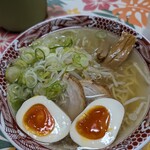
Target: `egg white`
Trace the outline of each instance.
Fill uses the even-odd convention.
[[[69,117],[52,101],[47,99],[45,96],[35,96],[25,101],[22,105],[18,111],[16,115],[16,119],[17,123],[21,129],[31,137],[41,142],[46,142],[51,143],[56,142],[62,139],[66,136],[68,135],[71,123],[71,121]],[[54,118],[55,122],[55,126],[51,133],[47,135],[43,136],[38,136],[34,134],[29,131],[26,130],[23,123],[23,117],[26,112],[35,104],[43,104],[48,110],[53,118]]]
[[[98,148],[104,148],[112,143],[115,139],[120,128],[124,115],[124,108],[121,103],[116,100],[109,98],[101,98],[92,102],[87,106],[83,112],[79,114],[73,122],[70,129],[70,135],[73,141],[79,145],[83,147]],[[85,137],[84,137],[78,133],[75,126],[76,126],[76,122],[80,119],[79,118],[86,113],[91,107],[99,105],[106,107],[110,114],[110,121],[109,125],[108,130],[102,138],[94,140],[93,139],[89,139]]]

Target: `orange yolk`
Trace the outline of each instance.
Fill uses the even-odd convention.
[[[84,114],[77,122],[76,125],[76,129],[80,135],[89,139],[96,139],[94,140],[102,138],[105,134],[107,132],[110,120],[110,115],[107,109],[103,106],[95,106],[93,107],[85,113]]]
[[[54,130],[55,123],[54,119],[51,115],[47,108],[44,105],[40,104],[36,104],[32,106],[25,114],[23,118],[23,124],[24,124],[26,129],[34,134],[39,136],[43,136],[47,135],[52,132],[53,128]]]

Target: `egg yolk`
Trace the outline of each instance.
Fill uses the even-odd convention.
[[[50,132],[54,129],[55,123],[54,118],[53,118],[48,110],[44,105],[40,104],[36,104],[32,106],[25,114],[23,118],[23,123],[26,129],[27,130],[31,132],[36,135],[40,136],[44,136],[50,133],[52,133]]]
[[[110,120],[110,115],[107,109],[103,106],[94,106],[81,116],[81,118],[77,121],[76,125],[76,129],[78,133],[84,137],[88,138],[89,139],[96,139],[94,140],[102,138],[105,134],[107,132]]]

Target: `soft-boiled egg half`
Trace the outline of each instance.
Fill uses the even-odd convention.
[[[34,97],[33,97],[24,102],[18,111],[16,115],[16,120],[20,128],[31,137],[41,142],[46,142],[51,143],[56,142],[62,139],[66,136],[68,135],[71,123],[71,121],[69,117],[52,101],[47,99],[45,96],[36,96]]]
[[[79,145],[83,147],[98,148],[103,148],[109,145],[114,141],[116,137],[122,122],[124,115],[124,108],[121,103],[116,100],[109,98],[100,98],[90,103],[81,114],[78,115],[73,122],[70,129],[70,135],[73,141]]]

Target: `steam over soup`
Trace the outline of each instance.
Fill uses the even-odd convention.
[[[146,113],[150,99],[150,96],[148,92],[150,89],[150,75],[147,67],[137,51],[134,50],[134,45],[136,40],[134,36],[127,33],[122,33],[121,38],[109,32],[102,30],[82,28],[77,28],[75,29],[68,29],[51,33],[34,41],[27,47],[20,48],[20,54],[18,58],[14,60],[6,70],[7,88],[7,95],[10,106],[14,114],[15,115],[25,101],[34,96],[41,95],[52,101],[63,110],[72,121],[81,113],[82,113],[87,106],[97,99],[106,98],[114,99],[121,103],[125,109],[125,113],[122,124],[115,142],[114,144],[123,139],[137,127]],[[68,135],[67,137],[53,145],[57,147],[62,145],[66,142],[70,147],[77,146]],[[109,106],[112,103],[108,103]]]

